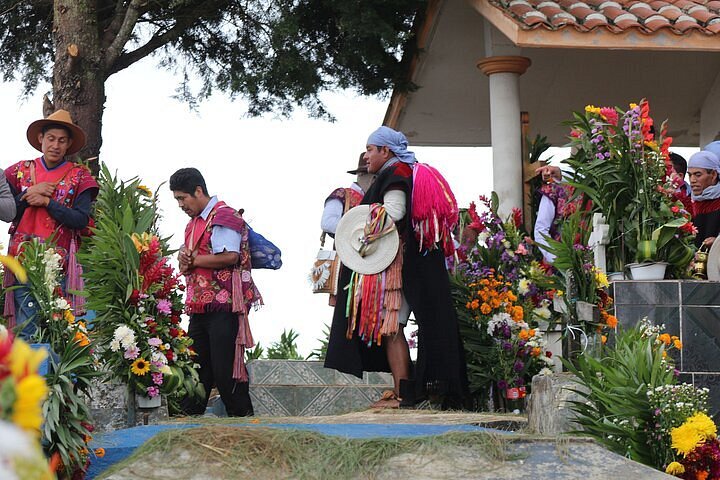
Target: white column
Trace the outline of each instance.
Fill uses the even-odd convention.
[[[531,63],[529,58],[517,56],[494,56],[480,60],[477,65],[480,70],[489,77],[491,124],[491,135],[493,158],[493,188],[500,198],[499,215],[504,219],[514,207],[522,208],[523,202],[522,141],[520,107],[519,76],[524,73]]]

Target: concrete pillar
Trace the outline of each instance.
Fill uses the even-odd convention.
[[[499,211],[500,218],[505,218],[514,207],[523,208],[522,139],[520,109],[519,76],[523,74],[531,64],[530,59],[522,56],[491,56],[478,61],[477,66],[489,79],[491,123],[491,137],[493,157],[493,188],[500,198]]]

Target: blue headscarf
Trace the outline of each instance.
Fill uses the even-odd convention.
[[[385,126],[381,126],[370,135],[367,141],[367,145],[374,145],[378,147],[387,146],[400,161],[411,165],[417,161],[413,152],[407,150],[408,145],[408,141],[404,134]]]
[[[720,157],[720,141],[713,141],[704,147],[702,150],[711,152],[717,156],[719,159]]]

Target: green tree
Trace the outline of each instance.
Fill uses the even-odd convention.
[[[302,360],[304,359],[298,352],[295,340],[298,338],[299,334],[295,332],[291,329],[288,333],[284,330],[279,341],[277,342],[273,342],[267,350],[267,359],[279,359]]]
[[[178,73],[182,78],[176,96],[194,105],[218,89],[233,98],[247,98],[249,115],[258,115],[273,111],[287,116],[297,105],[306,108],[311,115],[330,117],[318,96],[323,90],[352,88],[364,95],[378,94],[392,87],[407,88],[403,51],[404,45],[412,45],[412,26],[417,12],[423,11],[424,0],[30,0],[1,0],[0,5],[0,67],[3,81],[22,80],[26,94],[32,93],[45,81],[51,81],[52,91],[44,106],[45,114],[60,107],[71,111],[76,121],[88,134],[88,143],[79,156],[86,158],[99,155],[102,142],[101,130],[106,81],[112,75],[151,55],[162,66]]]

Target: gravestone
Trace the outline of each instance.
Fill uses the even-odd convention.
[[[108,432],[125,428],[143,425],[155,424],[168,420],[169,416],[166,398],[163,395],[160,407],[147,409],[137,407],[134,395],[128,402],[128,390],[126,384],[119,382],[105,382],[100,379],[93,379],[89,398],[87,399],[91,414],[91,420],[96,432]]]

